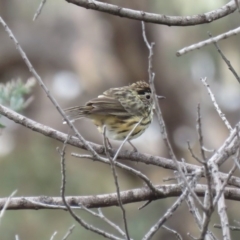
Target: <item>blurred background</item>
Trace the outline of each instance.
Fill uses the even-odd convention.
[[[63,0],[59,1],[48,0],[39,18],[33,23],[33,17],[41,0],[0,0],[0,14],[10,27],[35,68],[61,106],[65,108],[82,104],[111,87],[120,87],[139,80],[148,80],[148,51],[143,41],[140,22],[80,8]],[[146,30],[149,41],[155,42],[153,64],[157,93],[166,97],[166,100],[160,102],[169,137],[177,157],[196,164],[191,157],[187,149],[187,140],[189,140],[194,150],[199,153],[196,129],[196,114],[197,104],[201,103],[201,108],[205,146],[210,149],[218,149],[229,133],[214,109],[206,90],[199,79],[206,76],[220,106],[233,127],[240,119],[240,88],[239,84],[220,57],[213,45],[189,53],[181,57],[176,57],[176,52],[181,48],[208,38],[207,30],[214,36],[239,26],[239,13],[236,13],[209,24],[189,27],[172,27],[150,24],[146,24]],[[60,196],[61,175],[60,170],[60,158],[55,148],[63,144],[16,124],[2,117],[1,122],[6,126],[0,137],[0,197],[7,197],[17,188],[17,196],[37,196],[41,195]],[[60,210],[22,210],[6,212],[0,227],[1,240],[13,239],[17,233],[21,239],[49,239],[55,230],[59,232],[54,239],[61,239],[69,227],[75,223],[68,213]],[[110,167],[89,160],[70,157],[71,152],[83,153],[84,151],[69,146],[67,150],[67,195],[86,195],[116,192]],[[191,15],[207,12],[223,6],[228,1],[192,1],[182,0],[177,2],[172,0],[166,1],[153,0],[113,1],[108,2],[130,8],[170,15]],[[136,210],[142,203],[125,205],[131,237],[139,240],[143,235],[165,212],[176,199],[172,198],[153,202],[141,211]],[[1,25],[0,27],[0,83],[5,83],[13,79],[21,79],[24,83],[32,76]],[[37,83],[31,94],[34,98],[31,104],[21,113],[36,121],[67,133],[68,127],[62,124],[62,118]],[[158,123],[156,119],[143,135],[133,142],[142,152],[165,157],[169,157],[162,140]],[[188,231],[198,237],[197,226],[184,203],[166,224],[180,232],[185,240]],[[240,35],[220,42],[219,45],[238,73],[240,73],[240,58],[239,51]],[[154,183],[161,184],[166,177],[172,176],[172,172],[146,165],[127,162],[125,163],[147,174]],[[75,124],[83,136],[88,140],[101,144],[103,139],[91,122],[82,119]],[[143,182],[126,172],[118,170],[121,190],[142,187]],[[77,225],[69,239],[104,239]],[[103,210],[107,217],[123,227],[121,211],[116,206]],[[102,222],[80,211],[76,211],[93,225],[109,230]],[[239,218],[236,201],[228,206],[229,217],[232,221]],[[174,239],[173,235],[161,229],[153,239]],[[232,166],[229,161],[221,170],[226,171]],[[211,222],[218,223],[218,219],[215,214]],[[220,230],[213,230],[216,235],[221,237]],[[115,147],[119,146],[120,142],[112,142]],[[238,236],[236,232],[233,239]]]

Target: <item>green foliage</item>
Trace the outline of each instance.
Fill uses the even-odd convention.
[[[16,80],[12,80],[4,84],[0,84],[0,104],[1,104],[10,108],[15,111],[19,112],[21,111],[29,105],[32,99],[31,97],[26,100],[25,99],[25,95],[29,94],[31,91],[36,82],[34,78],[29,78],[26,83],[23,83],[20,79]],[[0,128],[5,128],[3,127],[5,126],[0,123]]]

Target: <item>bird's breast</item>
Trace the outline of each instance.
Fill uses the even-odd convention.
[[[99,131],[99,132],[103,134],[103,128],[105,124],[106,126],[106,136],[111,139],[118,140],[124,140],[134,127],[139,122],[142,117],[140,116],[131,116],[127,118],[126,117],[122,118],[119,118],[119,116],[105,116],[107,117],[102,117],[98,119],[94,119],[93,121],[94,123],[97,127]],[[135,129],[129,138],[129,140],[136,138],[142,134],[146,129],[148,127],[152,120],[152,115],[148,115],[148,116],[143,118],[141,122]]]

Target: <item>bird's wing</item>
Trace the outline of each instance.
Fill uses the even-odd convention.
[[[118,100],[113,96],[111,96],[107,91],[103,93],[103,95],[98,96],[98,98],[93,99],[86,103],[86,106],[90,106],[92,107],[90,111],[92,115],[93,114],[106,115],[125,116],[129,116],[129,112],[125,109],[119,100]]]
[[[123,87],[121,88],[114,88],[110,89],[103,93],[105,97],[106,96],[110,96],[117,100],[120,104],[125,110],[128,114],[133,115],[142,115],[143,111],[145,110],[145,106],[143,102],[142,102],[137,94],[132,91],[133,90],[128,88],[130,87]]]
[[[67,115],[71,120],[75,120],[79,119],[83,117],[87,117],[91,118],[91,115],[110,115],[117,116],[128,117],[135,114],[133,110],[128,106],[130,104],[126,102],[126,97],[128,93],[128,89],[111,88],[98,97],[87,102],[85,106],[78,106],[69,108],[65,110],[65,111]],[[123,89],[125,94],[121,94],[121,89],[122,91]]]

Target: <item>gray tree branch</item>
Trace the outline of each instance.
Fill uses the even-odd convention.
[[[173,197],[177,197],[181,196],[182,192],[182,187],[178,184],[171,184],[167,185],[157,185],[158,193],[154,193],[147,187],[133,189],[125,191],[120,192],[122,203],[125,204],[146,201],[151,201]],[[39,196],[33,197],[15,197],[11,198],[7,206],[7,210],[24,210],[29,209],[33,210],[44,209],[61,209],[66,210],[61,197]],[[81,208],[82,205],[88,208],[96,208],[103,207],[118,206],[118,198],[116,193],[111,193],[109,194],[105,194],[85,196],[67,196],[66,199],[67,202],[71,208]],[[237,201],[240,201],[240,189],[235,188],[231,187],[226,187],[223,192],[225,199]],[[202,184],[197,184],[195,188],[195,193],[200,197],[204,197],[205,191],[207,190],[207,186]],[[0,198],[0,211],[4,206],[8,200],[8,198]],[[213,194],[216,195],[216,191],[217,190],[213,189]]]
[[[68,135],[66,134],[32,120],[4,106],[0,105],[0,114],[1,114],[19,124],[23,126],[53,139],[63,142],[67,139]],[[140,152],[123,151],[118,154],[118,159],[135,161],[136,162],[140,162],[149,165],[149,164],[173,170],[177,170],[177,166],[173,160],[153,155],[140,153]],[[211,157],[220,164],[230,157],[236,153],[238,146],[237,131],[235,127],[232,132],[215,154]],[[204,176],[204,172],[201,167],[193,164],[179,162],[179,166],[182,168],[186,168],[187,172],[191,173],[197,170],[202,170],[202,176]],[[86,149],[85,145],[77,138],[72,136],[69,139],[67,143],[73,146],[78,147],[82,149]],[[88,142],[95,151],[99,154],[104,154],[105,156],[104,146],[89,142]],[[240,187],[240,178],[236,177],[230,177],[228,184],[233,186]],[[221,178],[225,179],[228,175],[220,172]],[[116,150],[111,150],[110,153],[113,157],[116,153]]]
[[[220,8],[206,13],[190,16],[170,16],[163,14],[158,14],[124,8],[117,5],[110,4],[99,1],[91,0],[65,0],[68,2],[87,9],[90,9],[118,16],[141,21],[148,22],[165,25],[172,26],[189,26],[209,23],[224,17],[232,13],[237,9],[235,1],[231,1],[225,5]]]

